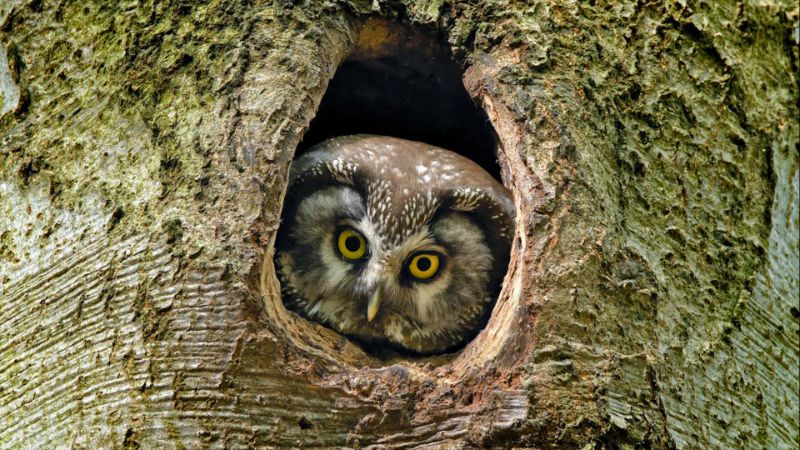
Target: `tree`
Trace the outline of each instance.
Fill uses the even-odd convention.
[[[798,287],[798,10],[795,2],[681,2],[451,1],[189,2],[174,0],[117,3],[13,0],[0,3],[0,446],[4,448],[380,446],[586,448],[797,448],[800,350]],[[487,113],[499,137],[498,158],[519,209],[518,236],[506,284],[487,329],[460,353],[425,359],[380,360],[332,332],[289,313],[282,306],[270,254],[279,218],[288,165],[338,66],[354,47],[384,44],[392,25],[436,28],[463,66],[466,90]]]

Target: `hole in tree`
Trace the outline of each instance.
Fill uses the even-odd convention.
[[[473,102],[462,83],[462,73],[458,64],[452,57],[444,39],[432,31],[402,27],[381,21],[371,21],[366,26],[352,54],[343,62],[330,82],[317,113],[298,149],[298,156],[319,142],[333,137],[360,133],[383,135],[423,142],[458,152],[478,163],[496,179],[500,178],[495,154],[497,139],[493,128],[485,112]]]
[[[445,39],[432,30],[404,27],[378,20],[366,24],[351,55],[340,66],[330,82],[316,114],[296,152],[298,157],[326,139],[357,134],[388,136],[426,143],[459,153],[477,163],[496,180],[501,180],[496,154],[498,139],[485,111],[474,103],[463,85],[461,69],[450,53]],[[298,306],[287,304],[286,298],[298,298],[296,289],[281,273],[282,268],[289,267],[289,274],[310,273],[308,260],[325,261],[333,266],[329,259],[357,252],[362,244],[359,238],[352,236],[314,239],[313,248],[295,251],[296,238],[289,238],[290,229],[313,222],[295,219],[298,208],[293,202],[318,189],[312,181],[307,187],[288,192],[276,245],[275,267],[282,282],[284,304],[302,316]],[[415,351],[389,344],[383,339],[362,339],[343,333],[370,355],[384,361],[407,357],[444,355],[443,360],[469,343],[485,326],[498,294],[495,290],[480,326],[464,333],[465,340],[442,351]],[[415,263],[416,275],[410,270],[411,259],[401,260],[403,283],[414,284],[404,279],[417,276],[418,283],[436,281],[435,273],[427,279],[426,272],[448,267],[449,261],[436,255],[436,269],[431,256],[420,257]],[[500,238],[489,233],[486,250],[469,261],[473,262],[496,250]],[[506,272],[508,254],[490,262],[492,273]],[[500,213],[483,211],[484,217],[474,219],[476,229],[489,225],[483,222],[490,215]],[[295,255],[281,263],[281,257],[296,251]],[[343,224],[333,224],[331,229],[341,228]],[[505,259],[501,269],[494,265]],[[326,248],[324,259],[319,248]],[[348,222],[347,227],[358,226]]]

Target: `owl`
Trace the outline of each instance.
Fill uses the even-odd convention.
[[[374,348],[388,347],[412,353],[429,354],[451,351],[475,336],[487,321],[507,267],[513,230],[514,206],[508,191],[477,164],[454,152],[418,142],[383,136],[357,135],[330,139],[317,145],[292,163],[282,223],[276,243],[276,262],[284,303],[290,310]]]

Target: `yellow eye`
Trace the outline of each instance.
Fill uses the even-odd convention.
[[[366,242],[363,236],[352,229],[348,228],[341,230],[338,236],[338,244],[337,246],[340,253],[345,259],[352,260],[357,260],[363,258],[366,253]]]
[[[428,280],[437,274],[439,267],[439,256],[431,253],[421,253],[414,256],[408,264],[408,270],[413,277],[419,280]]]

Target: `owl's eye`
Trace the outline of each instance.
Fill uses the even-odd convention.
[[[361,259],[365,256],[367,248],[365,238],[360,234],[354,230],[349,228],[344,228],[339,233],[337,241],[337,246],[338,250],[343,257],[348,260],[357,260]]]
[[[438,272],[440,263],[438,255],[431,253],[419,253],[412,257],[412,258],[408,264],[408,270],[412,277],[418,280],[428,280],[435,276]]]

